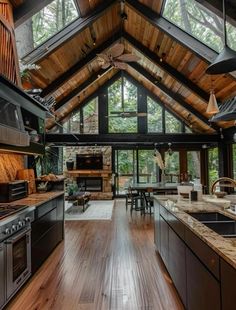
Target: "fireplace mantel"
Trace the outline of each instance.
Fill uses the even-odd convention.
[[[103,181],[103,191],[101,192],[91,192],[91,199],[112,199],[112,195],[113,196],[111,183],[112,177],[112,172],[113,171],[104,169],[102,170],[70,170],[64,171],[64,175],[69,178],[76,180],[79,177],[101,177]]]
[[[65,173],[67,177],[78,177],[82,175],[94,176],[109,177],[111,176],[112,172],[111,170],[70,170],[71,171],[67,170]]]

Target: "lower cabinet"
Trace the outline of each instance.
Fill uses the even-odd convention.
[[[45,260],[50,254],[56,246],[64,237],[64,194],[63,196],[58,197],[37,207],[35,214],[35,220],[32,224],[32,232],[31,236],[32,244],[31,250],[32,268],[32,274],[35,273]]]
[[[169,227],[168,225],[161,215],[160,216],[160,252],[162,259],[165,264],[168,270],[168,263],[169,245]]]
[[[185,307],[187,308],[187,304],[186,293],[187,292],[186,285],[186,261],[185,257],[186,247],[184,243],[171,228],[169,228],[169,254],[168,269],[169,273],[178,292]]]
[[[186,264],[187,286],[187,308],[191,310],[211,310],[209,309],[219,310],[221,309],[220,290],[220,285],[218,281],[214,277],[205,267],[193,253],[186,247]]]
[[[217,310],[231,310],[234,303],[235,290],[234,285],[236,277],[236,270],[223,261],[219,264],[219,256],[211,249],[201,241],[191,238],[191,235],[187,228],[171,213],[161,205],[157,206],[157,202],[155,202],[155,212],[160,214],[155,214],[155,238],[156,246],[177,290],[185,308],[189,310],[208,310],[212,309]],[[221,272],[218,271],[221,264]]]
[[[234,307],[235,309],[236,299],[235,287],[236,281],[236,270],[234,269],[227,263],[222,259],[220,263],[221,267],[221,280],[222,300],[222,310],[232,310]]]

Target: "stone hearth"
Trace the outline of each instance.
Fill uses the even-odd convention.
[[[103,156],[103,170],[72,170],[64,172],[65,176],[71,178],[76,182],[78,177],[102,177],[103,189],[101,192],[91,192],[91,199],[97,200],[112,199],[113,195],[112,188],[112,180],[111,159],[111,155],[112,151],[111,147],[106,146],[104,147],[92,147],[87,146],[85,147],[66,147],[64,151],[64,156],[65,160],[69,159],[73,159],[76,164],[76,154],[89,154],[93,155],[97,152],[102,152]]]

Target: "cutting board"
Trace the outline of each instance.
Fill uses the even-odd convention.
[[[25,180],[29,182],[28,185],[28,194],[36,193],[36,187],[35,178],[35,174],[33,169],[22,169],[17,171],[17,179],[20,180]]]

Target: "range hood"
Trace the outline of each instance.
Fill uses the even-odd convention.
[[[29,134],[25,131],[20,106],[5,99],[0,97],[0,143],[17,146],[29,146],[30,144],[30,139]]]

